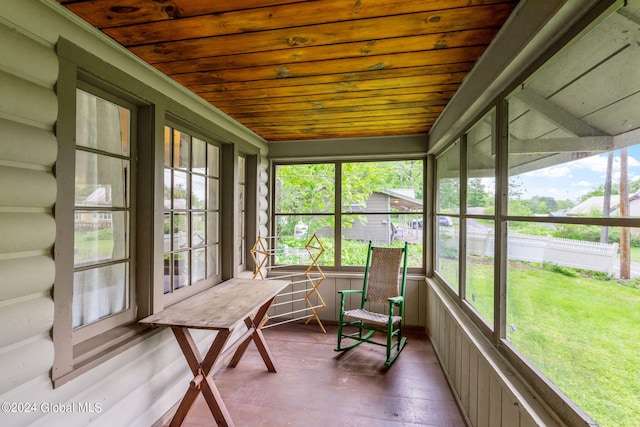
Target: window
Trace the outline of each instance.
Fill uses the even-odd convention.
[[[475,309],[491,328],[493,327],[494,297],[493,287],[494,279],[494,242],[495,228],[494,224],[495,204],[495,149],[496,145],[495,136],[495,110],[492,110],[481,119],[465,134],[464,139],[466,146],[467,169],[466,178],[466,212],[467,216],[465,220],[466,232],[465,276],[464,299]]]
[[[412,244],[409,253],[409,267],[422,268],[423,262],[423,159],[409,160],[366,162],[337,162],[331,163],[275,165],[275,197],[276,263],[281,264],[304,264],[304,259],[287,248],[301,248],[314,233],[320,238],[327,251],[320,260],[323,266],[348,267],[365,265],[366,247],[370,240],[379,245],[401,245],[405,240]],[[336,223],[341,226],[336,230]]]
[[[635,255],[640,244],[640,166],[640,84],[627,76],[640,65],[637,18],[627,6],[611,15],[557,54],[508,96],[509,136],[508,159],[508,202],[506,309],[505,339],[521,354],[534,365],[565,394],[601,426],[640,425],[637,394],[640,385],[637,364],[640,351],[640,292]]]
[[[170,294],[204,281],[219,276],[219,162],[220,156],[219,147],[170,126],[166,126],[164,142],[164,294]]]
[[[573,414],[569,419],[605,426],[640,426],[637,392],[640,387],[637,364],[640,347],[640,258],[636,255],[640,242],[640,91],[639,80],[627,77],[640,66],[638,39],[638,6],[626,6],[592,23],[526,79],[514,83],[506,97],[495,100],[495,107],[455,137],[436,159],[436,277],[456,296],[465,311],[498,346],[503,355],[522,371],[527,380],[541,395],[552,396],[548,401],[558,414]],[[457,259],[461,242],[466,250],[462,263]],[[502,252],[494,255],[495,246]]]
[[[116,103],[81,89],[76,91],[76,136],[75,159],[73,287],[72,318],[74,342],[79,342],[111,327],[131,321],[135,314],[135,305],[131,245],[132,233],[131,220],[133,213],[131,176],[135,163],[131,160],[135,154],[131,139],[132,122],[135,118],[135,108],[123,102]]]
[[[366,261],[366,249],[369,240],[378,245],[391,246],[399,246],[406,242],[411,243],[408,267],[422,267],[423,227],[423,160],[404,160],[399,161],[365,162],[349,162],[341,164],[341,204],[342,208],[341,219],[341,266],[363,266]]]
[[[138,330],[135,322],[138,311],[138,272],[135,223],[139,209],[145,209],[137,194],[138,119],[148,117],[143,103],[115,87],[107,84],[73,65],[71,61],[64,61],[60,73],[63,77],[58,84],[59,112],[56,130],[59,146],[55,169],[58,189],[55,211],[56,235],[54,254],[56,270],[54,299],[55,309],[53,336],[55,355],[52,377],[56,388],[98,363],[105,354],[116,351],[125,342],[135,336]],[[59,47],[60,56],[69,55],[74,48],[62,41]]]
[[[335,237],[335,195],[336,166],[332,164],[307,164],[277,165],[275,169],[275,213],[274,220],[276,254],[275,264],[304,264],[304,252],[292,250],[289,248],[303,248],[306,242],[315,234],[324,242],[333,242]],[[331,266],[335,265],[333,253],[329,248],[335,245],[328,244],[324,247],[328,249],[319,261],[322,266]]]
[[[437,158],[436,165],[436,183],[437,187],[436,202],[436,264],[436,270],[443,278],[447,284],[457,291],[459,287],[459,220],[458,216],[460,211],[460,141],[458,140],[444,153]]]

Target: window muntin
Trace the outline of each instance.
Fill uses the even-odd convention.
[[[301,248],[314,233],[323,241],[326,251],[319,261],[322,265],[342,267],[363,266],[365,261],[359,254],[365,253],[367,243],[370,239],[381,245],[401,245],[404,240],[412,242],[408,266],[421,268],[423,264],[423,203],[422,198],[424,161],[420,159],[371,162],[343,162],[304,164],[284,164],[275,166],[275,209],[274,222],[276,234],[276,252],[279,254],[291,247]],[[336,259],[335,242],[336,232],[340,242],[340,259]],[[295,264],[296,260],[281,261],[290,257],[276,256],[276,263]],[[339,212],[334,211],[338,197],[342,205]]]
[[[104,329],[97,321],[110,317],[110,325],[131,321],[134,313],[132,300],[131,265],[130,251],[132,231],[130,219],[132,215],[131,190],[132,161],[130,136],[134,110],[81,89],[76,89],[76,138],[75,161],[74,216],[74,259],[72,321],[75,342],[81,341]]]
[[[165,125],[164,159],[164,294],[171,294],[182,288],[191,286],[219,274],[219,161],[219,147],[175,128]]]

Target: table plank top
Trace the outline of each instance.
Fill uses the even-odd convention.
[[[158,313],[142,319],[139,323],[157,326],[171,327],[175,326],[199,329],[222,330],[230,330],[234,328],[258,308],[275,296],[284,288],[289,285],[289,281],[275,280],[231,279],[192,296],[164,309]]]

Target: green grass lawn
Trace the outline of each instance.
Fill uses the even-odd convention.
[[[532,264],[511,262],[508,269],[507,312],[508,338],[516,349],[526,357],[570,398],[603,427],[638,427],[640,423],[640,289],[624,286],[614,280],[599,280],[582,276],[570,277]],[[484,317],[491,316],[493,263],[471,262],[468,266],[471,295],[475,295],[473,304]]]

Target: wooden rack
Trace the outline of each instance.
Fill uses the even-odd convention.
[[[275,311],[279,307],[291,305],[292,309],[286,312],[273,314],[265,317],[262,328],[266,328],[306,319],[305,324],[307,324],[314,318],[324,333],[327,333],[318,315],[318,313],[327,306],[317,289],[324,280],[325,276],[317,262],[325,250],[317,235],[313,234],[303,248],[297,249],[308,253],[311,262],[303,273],[279,274],[269,278],[267,273],[265,278],[265,273],[273,269],[283,269],[292,265],[272,265],[277,254],[285,254],[280,250],[276,250],[274,236],[264,238],[259,236],[250,251],[254,262],[255,268],[253,279],[259,278],[263,280],[282,280],[290,277],[291,282],[288,288],[279,293],[271,306]],[[305,301],[305,308],[294,310],[293,304]],[[295,290],[294,285],[300,286],[304,283],[306,288]]]

